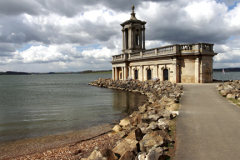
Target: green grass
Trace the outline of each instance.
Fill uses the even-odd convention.
[[[240,101],[239,100],[230,98],[231,99],[227,99],[230,101],[240,107]],[[219,90],[219,94],[222,96],[221,92]],[[225,96],[225,98],[226,98],[226,97]]]
[[[227,99],[229,100],[235,104],[240,107],[240,101],[236,99]]]

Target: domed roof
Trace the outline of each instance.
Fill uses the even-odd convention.
[[[123,26],[127,24],[134,23],[139,23],[143,25],[147,23],[144,21],[138,20],[135,16],[134,10],[135,8],[133,4],[132,6],[132,11],[130,19],[122,23],[121,26]]]

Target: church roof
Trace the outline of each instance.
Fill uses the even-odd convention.
[[[144,21],[139,20],[135,17],[134,8],[135,8],[133,4],[132,9],[132,11],[130,19],[122,23],[121,26],[123,26],[127,24],[134,23],[141,23],[143,25],[147,23]]]

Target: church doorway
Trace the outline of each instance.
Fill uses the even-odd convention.
[[[151,69],[148,69],[147,72],[147,80],[153,79],[152,78]]]
[[[168,69],[164,69],[163,72],[163,76],[165,82],[167,80],[168,82]]]
[[[134,72],[135,76],[135,80],[138,80],[138,70],[135,70]]]

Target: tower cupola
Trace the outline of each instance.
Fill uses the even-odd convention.
[[[132,9],[132,11],[130,19],[126,21],[121,24],[122,28],[122,39],[123,47],[122,52],[125,53],[132,53],[132,52],[145,50],[145,26],[146,22],[144,21],[138,20],[135,16],[134,8],[135,9],[134,5],[133,4]]]

